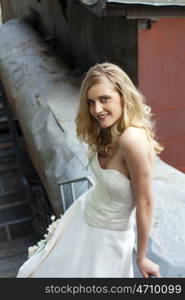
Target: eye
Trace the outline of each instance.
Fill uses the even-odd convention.
[[[88,103],[89,105],[94,104],[94,101],[90,99],[88,99]]]
[[[102,98],[101,99],[102,104],[103,103],[107,102],[109,98],[108,97],[104,97]]]

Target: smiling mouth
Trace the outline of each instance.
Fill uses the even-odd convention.
[[[97,117],[99,121],[100,120],[104,120],[109,116],[111,115],[109,114],[105,114]]]

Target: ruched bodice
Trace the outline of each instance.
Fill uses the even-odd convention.
[[[131,182],[128,177],[122,174],[118,170],[108,169],[103,169],[100,165],[98,159],[97,152],[93,157],[90,166],[96,178],[96,183],[89,191],[87,198],[84,214],[85,221],[90,225],[95,227],[111,229],[112,230],[128,230],[131,226],[132,216],[134,212],[135,204],[133,193],[131,186]]]

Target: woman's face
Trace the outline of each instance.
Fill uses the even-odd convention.
[[[94,85],[89,89],[87,95],[87,99],[89,107],[89,111],[92,116],[97,120],[102,128],[106,128],[111,126],[117,122],[122,116],[123,110],[121,103],[121,99],[120,95],[109,80],[105,78],[102,82]]]

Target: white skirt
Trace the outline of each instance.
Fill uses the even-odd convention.
[[[84,209],[88,191],[86,191],[73,203],[62,217],[52,237],[48,242],[44,249],[37,253],[32,255],[21,267],[17,275],[17,278],[23,278],[27,277],[38,278],[101,278],[109,278],[114,277],[127,278],[134,277],[133,270],[132,256],[135,239],[135,234],[133,224],[129,230],[114,230],[98,228],[88,225],[84,219]]]

